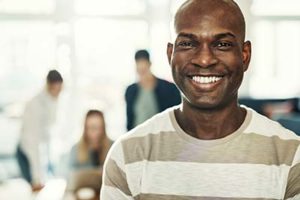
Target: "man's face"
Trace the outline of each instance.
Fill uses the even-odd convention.
[[[237,92],[243,78],[244,71],[246,71],[250,60],[251,50],[251,45],[249,41],[244,43],[240,32],[233,18],[228,18],[220,13],[208,14],[199,14],[199,12],[186,13],[181,15],[177,21],[176,28],[177,37],[174,44],[168,44],[168,57],[172,70],[173,77],[175,82],[180,89],[186,102],[196,107],[209,109],[216,108],[223,106],[237,98]]]
[[[136,61],[136,66],[137,74],[141,77],[145,76],[146,75],[150,72],[150,68],[151,64],[150,61],[149,61],[146,59],[139,59],[137,60]]]
[[[55,98],[57,98],[59,95],[62,89],[62,83],[60,82],[56,82],[54,83],[48,83],[47,86],[47,90],[50,95]]]

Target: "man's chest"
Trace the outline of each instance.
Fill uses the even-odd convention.
[[[238,197],[251,198],[279,199],[283,198],[286,186],[286,182],[289,170],[288,166],[272,166],[256,164],[212,163],[191,163],[187,162],[161,161],[150,162],[144,161],[145,162],[132,164],[127,166],[127,171],[129,187],[137,194],[160,194],[176,196],[195,197],[214,197],[231,198],[233,199]]]
[[[152,146],[147,152],[142,151],[138,153],[142,159],[138,159],[133,163],[126,164],[126,171],[128,183],[134,194],[159,194],[184,197],[219,197],[232,199],[239,198],[246,198],[279,199],[283,198],[285,192],[289,170],[289,166],[282,160],[278,158],[281,156],[276,154],[276,149],[255,148],[255,145],[247,147],[229,144],[226,146],[207,149],[196,148],[195,146],[178,144],[174,143],[172,144]]]

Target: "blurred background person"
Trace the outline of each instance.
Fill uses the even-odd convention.
[[[103,164],[107,153],[111,145],[111,142],[107,136],[106,132],[104,116],[102,112],[98,110],[89,110],[86,115],[84,126],[84,131],[82,136],[79,142],[72,147],[71,152],[70,166],[72,170],[88,169],[101,167]]]
[[[74,192],[78,191],[82,188],[92,188],[97,194],[100,190],[101,182],[102,167],[108,151],[112,143],[107,136],[106,132],[104,116],[102,112],[98,110],[89,110],[87,113],[85,118],[83,135],[81,137],[80,141],[73,146],[71,150],[70,157],[70,165],[71,173],[69,179],[69,184],[68,189]]]
[[[45,177],[47,173],[49,164],[49,159],[48,154],[49,150],[50,128],[54,123],[56,118],[57,100],[62,89],[63,79],[60,73],[54,69],[48,72],[45,89],[44,89],[26,104],[24,113],[20,139],[16,154],[21,173],[24,179],[31,184],[33,191],[37,191],[43,188]]]
[[[181,102],[180,94],[177,88],[174,84],[156,77],[151,71],[151,65],[150,56],[147,50],[138,50],[135,54],[136,70],[138,77],[138,82],[131,85],[126,89],[125,97],[126,101],[127,123],[127,129],[129,130],[140,124],[153,116],[158,113],[170,107],[177,105]]]

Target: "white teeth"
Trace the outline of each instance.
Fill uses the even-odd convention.
[[[222,79],[222,77],[212,76],[208,77],[198,76],[193,76],[192,78],[195,82],[203,84],[207,84],[216,82]]]

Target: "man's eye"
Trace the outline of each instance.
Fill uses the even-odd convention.
[[[187,48],[192,47],[195,45],[191,42],[187,41],[181,41],[183,42],[179,42],[177,46]]]
[[[216,44],[217,48],[218,48],[222,50],[226,50],[232,47],[233,46],[232,43],[226,42],[219,42],[218,44],[217,42],[217,46]]]

